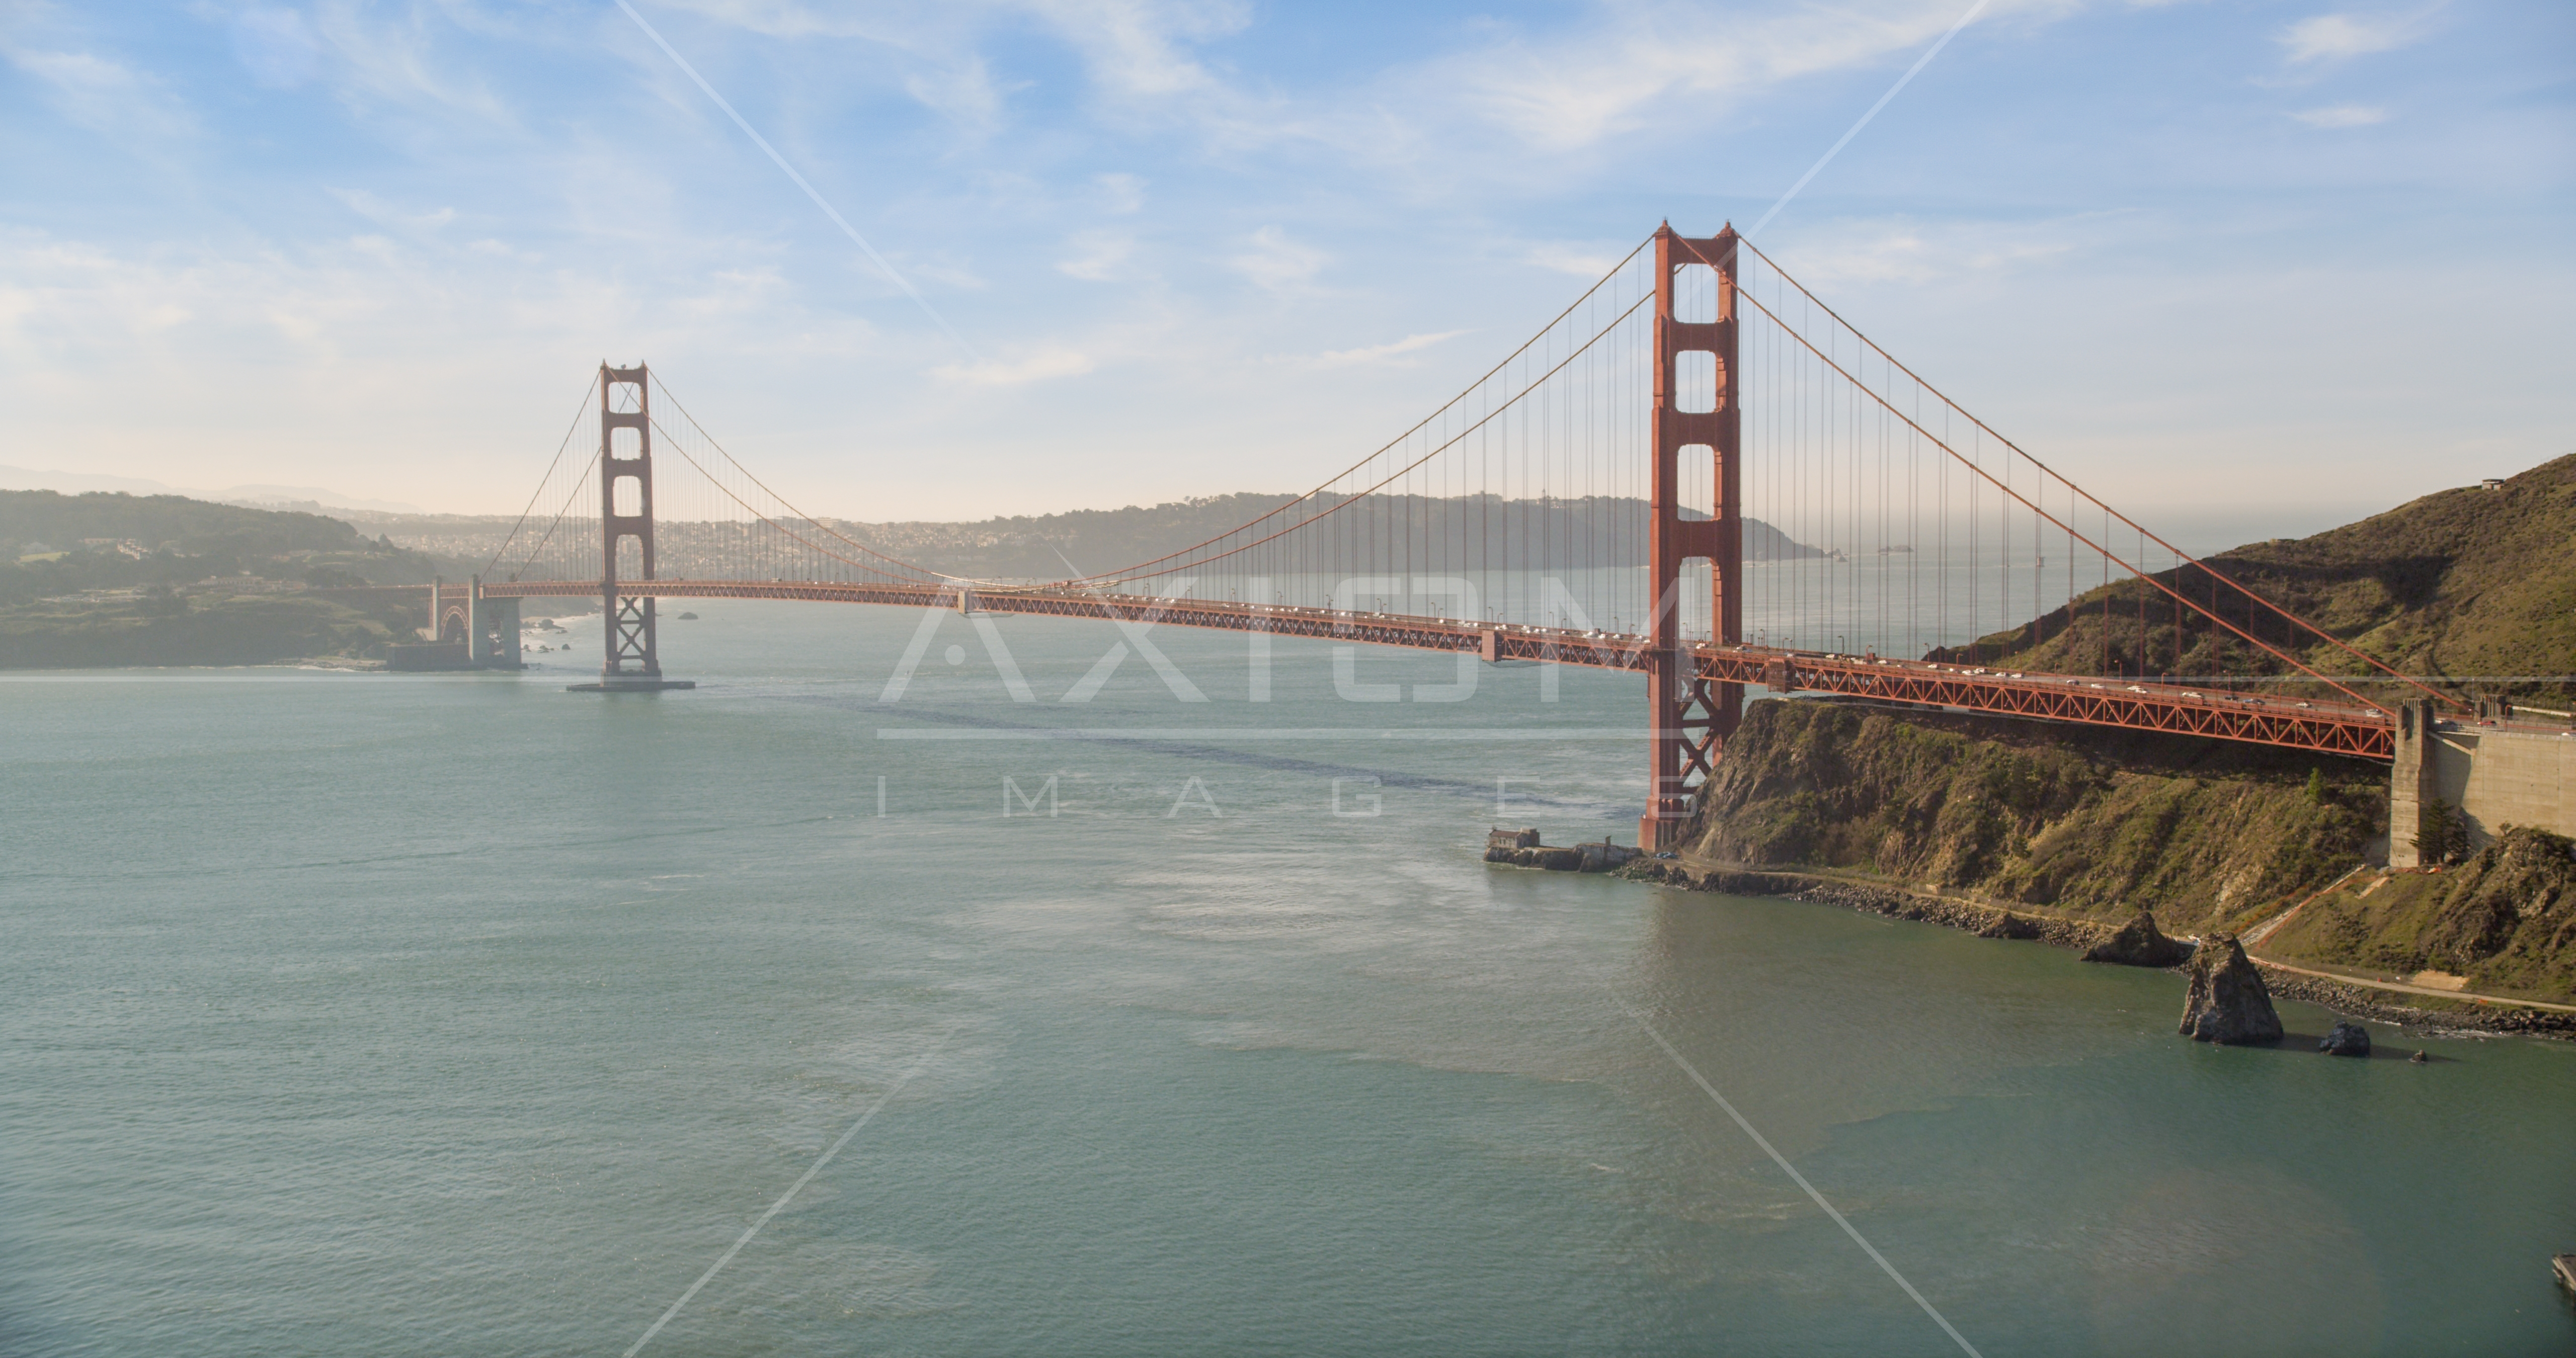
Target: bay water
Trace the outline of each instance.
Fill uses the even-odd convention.
[[[1261,667],[1241,636],[815,605],[707,602],[661,625],[667,667],[701,687],[652,697],[567,694],[596,669],[595,617],[523,675],[396,676],[264,668],[0,676],[0,1354],[626,1354],[693,1354],[1945,1354],[2544,1354],[2576,1342],[2545,1262],[2576,1245],[2576,1045],[2374,1032],[2378,1060],[2318,1057],[2324,1011],[2289,1003],[2281,1049],[2215,1050],[2176,1037],[2180,978],[1825,907],[1486,866],[1489,826],[1631,843],[1643,790],[1640,680],[1277,640]],[[1882,1269],[1711,1095],[1775,1147],[1886,1261]]]

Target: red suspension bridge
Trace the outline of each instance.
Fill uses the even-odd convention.
[[[664,688],[654,601],[677,598],[786,599],[1114,619],[1632,671],[1644,675],[1650,791],[1639,842],[1663,845],[1722,756],[1750,685],[2203,737],[2378,759],[2392,758],[2402,700],[2461,706],[2200,563],[1999,435],[1863,335],[1731,228],[1704,239],[1662,228],[1509,356],[1413,427],[1310,491],[1218,536],[1109,572],[1039,580],[970,580],[901,561],[860,526],[805,515],[724,450],[646,368],[606,368],[516,528],[473,586],[437,588],[432,609],[440,635],[515,660],[517,599],[598,596],[606,616],[605,691]]]

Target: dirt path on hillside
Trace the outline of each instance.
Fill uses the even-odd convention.
[[[2461,990],[2449,990],[2400,982],[2385,981],[2298,966],[2252,955],[2249,950],[2248,957],[2260,967],[2279,970],[2351,986],[2450,1000],[2463,1000],[2498,1005],[2523,1007],[2561,1013],[2576,1014],[2576,1006],[2526,999],[2489,995]]]

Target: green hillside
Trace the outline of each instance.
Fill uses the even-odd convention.
[[[2513,476],[2500,489],[2464,488],[2438,492],[2382,514],[2303,539],[2248,544],[2206,559],[2211,568],[2405,673],[2446,677],[2453,689],[2540,699],[2576,696],[2565,676],[2576,673],[2576,454]],[[2131,580],[2093,591],[2029,625],[1935,657],[2066,673],[2110,672],[2129,674],[2283,673],[2287,667],[2195,614],[2176,621],[2171,599]],[[2365,666],[2311,637],[2292,652],[2323,673],[2356,674]],[[2159,574],[2156,579],[2196,600],[2209,598],[2212,582],[2188,567]],[[2278,620],[2259,618],[2244,625],[2268,642],[2287,636]],[[2230,619],[2245,623],[2242,605],[2229,605]]]

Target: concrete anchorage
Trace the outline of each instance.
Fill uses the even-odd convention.
[[[478,669],[518,670],[524,667],[521,639],[521,601],[517,598],[485,598],[479,575],[461,587],[434,580],[428,591],[429,634],[435,639],[411,643],[396,643],[388,647],[387,668],[399,671],[448,671]]]
[[[2428,811],[2438,800],[2458,820],[2462,833],[2461,851],[2471,853],[2493,842],[2507,826],[2529,826],[2576,838],[2576,734],[2510,727],[2510,710],[2498,704],[2481,703],[2482,721],[2466,724],[2440,719],[2431,699],[2401,705],[2391,777],[2389,863],[2396,869],[2430,866],[2418,841],[2428,834]]]

